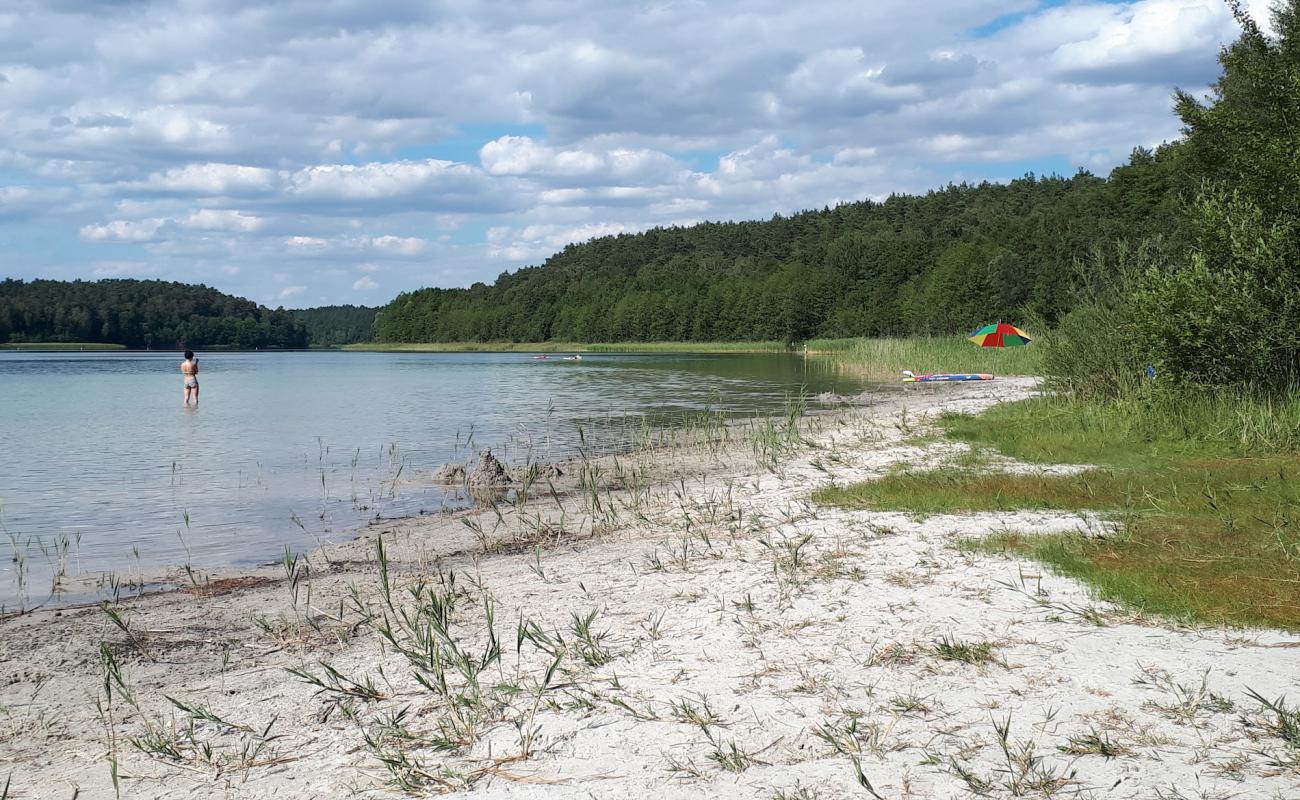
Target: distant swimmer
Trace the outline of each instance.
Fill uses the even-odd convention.
[[[185,350],[185,359],[181,364],[181,371],[183,376],[184,396],[184,405],[189,407],[192,396],[194,406],[198,406],[199,398],[199,384],[198,380],[199,364],[192,350]]]

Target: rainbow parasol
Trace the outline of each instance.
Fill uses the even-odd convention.
[[[1024,331],[1012,325],[1000,322],[982,327],[969,336],[969,340],[982,347],[1015,347],[1027,345],[1033,340]]]

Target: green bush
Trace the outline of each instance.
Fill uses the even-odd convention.
[[[1078,307],[1063,318],[1044,348],[1043,368],[1052,388],[1068,392],[1082,398],[1099,399],[1116,397],[1136,387],[1143,379],[1147,361],[1127,304],[1111,305],[1091,301]]]
[[[1289,221],[1268,221],[1258,207],[1236,194],[1206,193],[1197,200],[1198,247],[1179,268],[1147,271],[1128,302],[1137,334],[1168,378],[1182,384],[1220,386],[1237,384],[1283,389],[1294,384],[1300,364],[1300,300],[1297,296],[1296,274],[1300,255],[1296,225]]]

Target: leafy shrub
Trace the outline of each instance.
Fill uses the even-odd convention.
[[[1064,317],[1046,344],[1043,357],[1044,372],[1053,388],[1069,392],[1082,398],[1099,399],[1116,397],[1136,386],[1143,378],[1146,361],[1128,304],[1111,305],[1099,302],[1089,302],[1078,307]]]
[[[1210,193],[1202,195],[1197,202],[1198,247],[1179,268],[1147,271],[1129,301],[1135,330],[1166,374],[1179,383],[1219,386],[1237,384],[1284,388],[1294,383],[1300,363],[1300,302],[1296,290],[1300,232],[1291,221],[1269,221],[1255,205],[1236,194]]]

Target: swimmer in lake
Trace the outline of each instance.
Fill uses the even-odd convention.
[[[183,376],[184,398],[184,406],[190,406],[191,396],[196,407],[199,400],[199,385],[197,377],[199,370],[199,364],[192,350],[185,350],[185,359],[181,364],[181,371]]]

